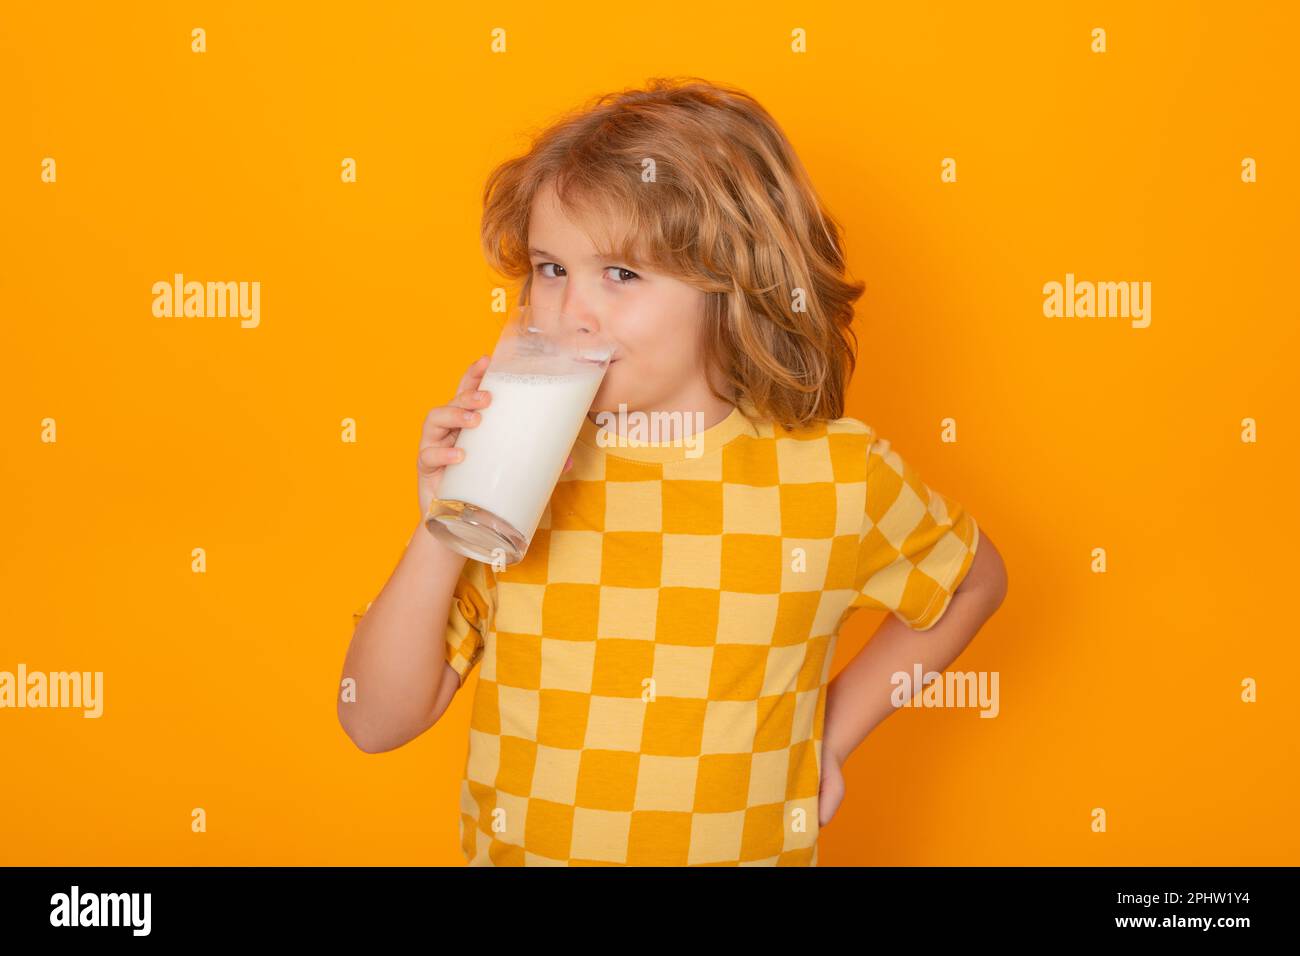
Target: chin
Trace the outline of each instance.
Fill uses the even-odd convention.
[[[624,402],[630,410],[633,406],[626,395],[622,393],[621,387],[615,379],[615,371],[611,368],[606,371],[605,376],[593,399],[591,409],[593,413],[603,411],[617,412],[619,403]]]

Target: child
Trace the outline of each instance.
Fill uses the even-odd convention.
[[[484,247],[494,269],[521,282],[519,299],[599,319],[619,347],[523,562],[503,570],[455,556],[420,525],[382,594],[354,616],[358,624],[343,673],[356,681],[357,701],[339,704],[340,720],[363,750],[391,750],[434,724],[472,668],[480,663],[461,798],[461,846],[471,865],[817,865],[819,832],[843,796],[841,763],[890,708],[891,673],[911,670],[920,648],[911,630],[932,632],[920,660],[927,671],[949,664],[1000,602],[1006,585],[996,550],[960,504],[932,490],[873,427],[843,416],[845,389],[855,361],[852,305],[864,288],[845,279],[838,227],[824,211],[789,142],[763,107],[740,91],[692,79],[609,96],[540,134],[528,153],[495,169],[485,188]],[[442,468],[461,454],[452,447],[466,409],[490,408],[491,396],[472,397],[487,365],[483,358],[470,366],[453,403],[429,412],[420,457],[422,513],[434,496]],[[869,645],[828,685],[837,630],[858,607],[893,612]],[[700,420],[703,433],[632,442],[599,413],[678,412],[681,427]]]

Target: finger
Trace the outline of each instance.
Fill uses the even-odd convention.
[[[490,391],[474,388],[468,388],[457,394],[450,405],[465,408],[480,408],[490,403],[491,395]]]
[[[451,431],[467,426],[472,427],[478,424],[481,419],[477,412],[478,408],[486,407],[491,401],[491,394],[471,389],[462,393],[449,405],[435,407],[428,412],[422,425],[420,447],[431,444],[446,444]],[[475,417],[467,419],[463,415],[466,410],[475,412]]]
[[[574,464],[574,460],[571,454],[566,460],[565,464],[562,470],[562,474],[568,472],[572,468]]]
[[[484,355],[475,360],[468,368],[457,388],[455,396],[449,405],[470,408],[482,407],[490,402],[490,396],[485,391],[483,399],[473,397],[490,363],[490,356]],[[439,410],[449,406],[440,406],[428,412],[422,424],[420,446],[446,441],[449,427],[462,427],[458,422],[449,424]]]
[[[431,410],[429,417],[435,423],[448,430],[457,430],[467,427],[476,427],[481,421],[481,414],[476,410],[457,405],[447,405]]]
[[[467,369],[456,390],[458,394],[468,390],[477,388],[490,362],[490,356],[484,355],[475,360]]]
[[[422,448],[418,457],[418,468],[421,474],[428,475],[447,465],[463,460],[464,456],[464,450],[459,448],[430,445]]]

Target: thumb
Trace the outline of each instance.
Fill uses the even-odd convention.
[[[562,470],[562,474],[567,472],[573,467],[574,461],[573,456],[569,455],[566,460],[565,464]]]

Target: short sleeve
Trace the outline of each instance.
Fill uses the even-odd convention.
[[[495,583],[489,565],[469,558],[465,563],[454,590],[445,633],[445,647],[446,659],[459,676],[462,687],[469,672],[481,658],[494,614]]]
[[[901,458],[888,441],[870,431],[867,439],[866,489],[855,579],[856,594],[849,607],[889,611],[914,630],[928,630],[941,619],[957,589],[971,567],[979,540],[978,522],[958,502],[929,487],[913,467]]]
[[[458,675],[462,687],[469,672],[482,657],[486,639],[494,615],[496,588],[489,566],[474,560],[467,560],[454,589],[444,634],[445,658]],[[353,611],[354,629],[373,602]]]

